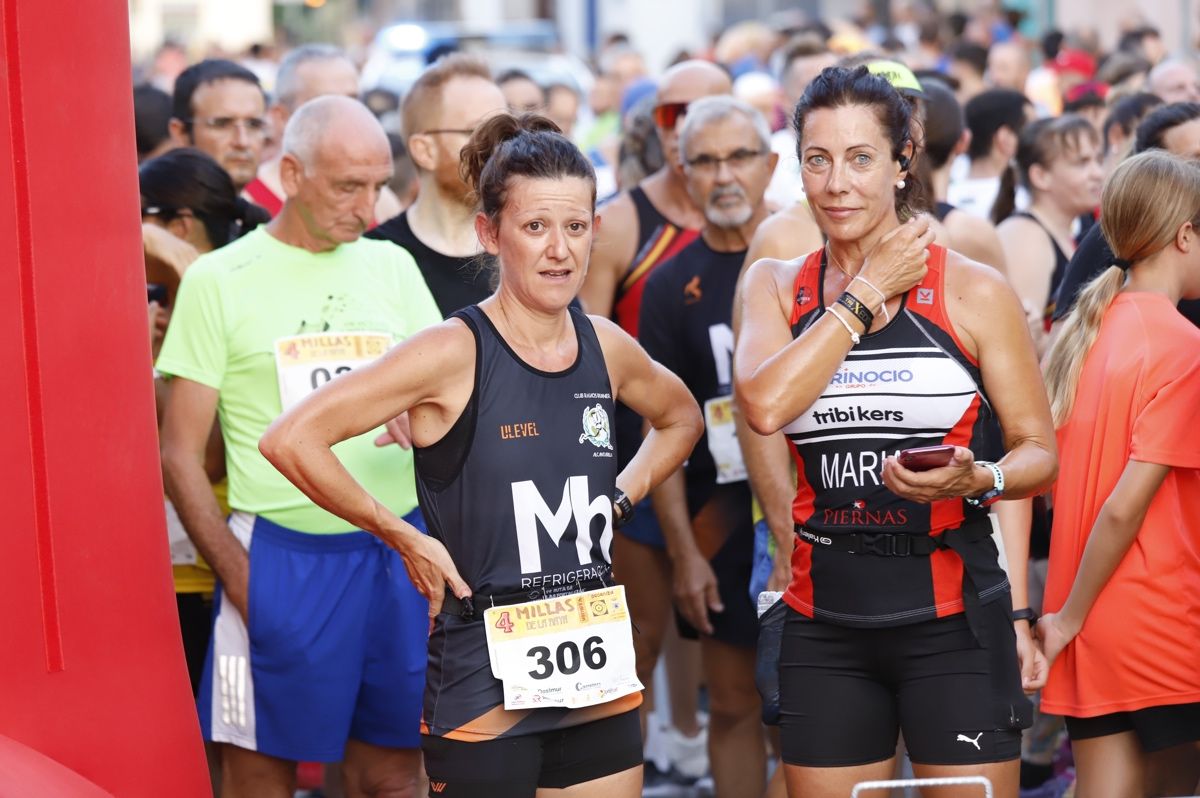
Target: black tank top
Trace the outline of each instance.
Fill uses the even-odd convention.
[[[1013,212],[1012,217],[1026,218],[1033,221],[1045,232],[1053,247],[1055,256],[1055,265],[1050,280],[1050,288],[1046,305],[1043,312],[1046,329],[1048,332],[1053,319],[1059,287],[1066,273],[1070,259],[1060,247],[1056,238],[1037,217],[1027,212]]]
[[[612,318],[633,337],[638,338],[641,300],[647,279],[654,270],[674,256],[698,237],[698,230],[679,227],[667,219],[652,203],[641,186],[635,186],[628,192],[636,210],[638,222],[638,238],[636,255],[619,279],[613,306]],[[641,444],[641,418],[624,404],[618,404],[616,417],[618,434],[618,465],[622,468],[632,460]]]
[[[947,202],[941,201],[936,201],[934,207],[934,213],[939,222],[944,222],[949,213],[957,209],[955,206]]]
[[[477,597],[521,593],[533,598],[568,593],[611,579],[612,501],[617,471],[611,423],[615,408],[605,359],[591,322],[580,311],[569,310],[578,342],[576,362],[561,372],[542,372],[521,360],[477,305],[455,313],[471,330],[476,340],[476,369],[473,393],[461,416],[439,442],[414,451],[418,497],[430,533],[445,545],[459,572]],[[621,713],[641,703],[639,694],[581,710],[551,709],[504,711],[502,685],[491,673],[482,620],[467,621],[455,615],[438,615],[430,641],[423,723],[425,733],[471,741],[539,732]]]
[[[884,458],[906,448],[951,444],[972,448],[977,460],[996,460],[1002,453],[998,422],[985,394],[978,365],[960,344],[944,307],[945,248],[932,246],[927,277],[905,295],[891,322],[854,345],[822,394],[807,411],[785,428],[798,471],[798,488],[793,507],[794,523],[823,537],[854,532],[928,535],[986,521],[987,512],[956,498],[920,505],[891,493],[879,476]],[[892,626],[943,617],[963,611],[964,560],[957,551],[942,548],[930,556],[890,557],[851,554],[800,542],[792,555],[793,577],[784,599],[801,614],[848,626]],[[823,295],[825,267],[824,249],[808,256],[796,278],[792,328],[795,337],[822,315],[832,299]],[[990,537],[964,547],[981,604],[1007,593],[1008,584]]]

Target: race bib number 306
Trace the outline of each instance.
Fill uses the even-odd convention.
[[[579,708],[604,703],[644,688],[637,678],[630,620],[622,585],[576,594],[487,609],[483,615],[493,674],[503,682],[505,710],[543,707]]]
[[[274,350],[282,410],[287,411],[309,394],[338,376],[376,359],[386,353],[392,344],[392,337],[387,333],[357,332],[350,333],[327,332],[286,337],[276,340]]]

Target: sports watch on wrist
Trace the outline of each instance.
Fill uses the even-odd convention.
[[[987,461],[976,461],[976,465],[987,467],[993,474],[993,486],[978,497],[964,497],[969,504],[976,507],[987,507],[999,500],[1004,495],[1005,485],[1003,472],[997,464]]]
[[[613,516],[613,528],[616,529],[622,527],[633,517],[634,511],[632,503],[624,491],[617,489],[612,501],[614,511]]]
[[[1028,621],[1031,630],[1036,626],[1038,619],[1037,613],[1031,608],[1024,608],[1011,611],[1011,620],[1014,622],[1022,620]]]

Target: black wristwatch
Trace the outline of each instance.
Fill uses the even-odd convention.
[[[633,517],[634,511],[632,503],[626,494],[622,490],[617,489],[612,501],[614,511],[613,516],[613,528],[616,529],[622,527]]]
[[[1011,616],[1011,620],[1015,622],[1020,620],[1024,620],[1028,621],[1031,629],[1037,626],[1038,616],[1036,612],[1031,608],[1025,608],[1012,611]]]

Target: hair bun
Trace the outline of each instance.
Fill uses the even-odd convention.
[[[461,152],[460,159],[460,172],[463,179],[473,191],[477,192],[483,170],[493,153],[506,142],[516,138],[525,133],[549,132],[561,134],[561,129],[552,121],[546,117],[535,113],[524,113],[519,116],[508,113],[500,113],[489,118],[480,124],[475,130]]]

